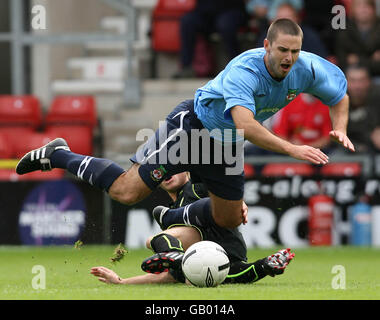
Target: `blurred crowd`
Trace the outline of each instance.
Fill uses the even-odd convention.
[[[239,34],[243,32],[255,34],[251,48],[262,47],[269,24],[277,18],[288,18],[297,22],[304,31],[304,40],[302,50],[311,52],[323,57],[336,64],[345,72],[348,82],[348,93],[350,97],[350,116],[348,130],[348,135],[354,144],[358,153],[380,153],[380,72],[380,11],[375,0],[320,0],[316,1],[294,0],[198,0],[194,9],[183,16],[180,23],[181,47],[180,54],[180,67],[174,78],[196,77],[194,62],[196,44],[200,37],[207,40],[211,34],[218,32],[226,54],[230,60],[243,51],[239,41]],[[330,155],[346,151],[331,144],[328,133],[331,129],[327,107],[310,95],[302,94],[265,125],[277,134],[295,143],[309,144],[322,149]],[[344,28],[333,28],[332,23],[333,15],[332,8],[336,5],[344,6],[346,14]],[[265,152],[252,145],[247,145],[246,154],[260,154]]]

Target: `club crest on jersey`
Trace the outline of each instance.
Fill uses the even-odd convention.
[[[288,91],[286,99],[289,101],[290,101],[296,98],[297,94],[297,89],[288,89]]]
[[[165,168],[161,165],[159,168],[155,169],[152,171],[151,172],[151,176],[154,181],[158,181],[162,180],[163,177],[166,172]]]

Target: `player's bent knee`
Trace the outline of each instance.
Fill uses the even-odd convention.
[[[139,201],[138,193],[128,187],[128,181],[124,179],[123,179],[121,175],[113,184],[109,190],[109,195],[112,199],[117,201],[123,204],[130,205],[131,205]]]
[[[146,241],[146,247],[147,249],[151,249],[151,242],[153,238],[153,236],[149,237]]]
[[[130,205],[137,203],[142,200],[151,193],[151,190],[147,187],[138,174],[138,171],[136,167],[132,167],[132,168],[118,177],[111,186],[109,190],[109,194],[111,198],[123,204]]]
[[[140,200],[137,194],[130,192],[126,191],[121,193],[116,193],[110,194],[111,198],[123,204],[128,205],[133,205],[139,202]]]
[[[228,200],[217,196],[209,192],[212,203],[212,215],[216,224],[221,227],[226,228],[235,228],[239,226],[243,221],[243,214],[242,210],[243,204],[243,199],[237,200]]]

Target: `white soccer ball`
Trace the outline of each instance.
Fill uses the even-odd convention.
[[[230,266],[229,259],[224,249],[217,243],[210,241],[200,241],[190,246],[185,253],[182,260],[182,269],[186,278],[194,285],[200,287],[215,287],[223,282],[228,274]]]

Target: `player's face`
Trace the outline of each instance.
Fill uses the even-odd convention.
[[[301,49],[302,43],[302,37],[279,33],[276,38],[271,44],[266,38],[264,41],[264,46],[266,53],[264,60],[267,68],[272,77],[276,79],[281,79],[285,78],[290,71],[292,67],[297,60]]]
[[[181,188],[188,180],[188,176],[186,172],[184,172],[172,176],[164,180],[161,184],[161,188],[168,192],[174,192]]]

